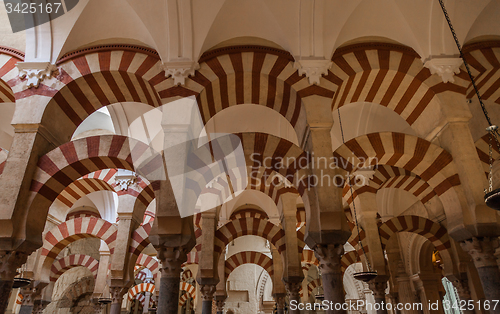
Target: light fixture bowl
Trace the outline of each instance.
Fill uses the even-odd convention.
[[[491,208],[496,210],[500,210],[500,189],[496,189],[486,194],[484,198],[485,200],[486,205]]]
[[[31,284],[31,280],[26,278],[15,277],[13,283],[13,287],[14,289],[21,288],[25,287]]]
[[[361,281],[366,282],[370,282],[368,281],[372,280],[377,277],[377,272],[373,271],[368,271],[364,272],[357,272],[353,274],[354,278]]]
[[[324,300],[324,294],[319,294],[315,296],[316,299],[321,302]]]

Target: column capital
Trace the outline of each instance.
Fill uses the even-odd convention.
[[[168,277],[180,277],[180,273],[182,272],[182,264],[187,261],[187,256],[185,248],[181,247],[161,247],[158,251],[158,257],[161,262],[161,266],[162,274]]]
[[[213,299],[215,291],[216,291],[216,285],[210,284],[202,284],[204,285],[200,285],[200,291],[202,298],[203,301],[210,301]]]
[[[344,253],[344,249],[343,245],[339,244],[317,244],[314,249],[315,255],[319,262],[319,267],[322,274],[333,273],[341,273],[341,257]]]
[[[387,276],[380,276],[386,278],[377,278],[368,282],[368,285],[370,289],[373,293],[375,299],[385,299],[387,286]]]
[[[278,309],[283,309],[285,305],[285,298],[286,294],[284,293],[277,293],[273,294],[273,296],[274,298]]]
[[[472,258],[476,268],[492,266],[497,266],[496,258],[494,254],[496,249],[498,248],[500,244],[498,238],[488,238],[490,237],[479,238],[473,237],[473,238],[460,243],[462,249],[468,253]]]
[[[23,296],[22,305],[33,306],[34,306],[34,302],[37,294],[37,291],[36,286],[35,288],[32,283],[28,286],[20,289],[21,295]]]
[[[126,287],[116,286],[114,287],[110,287],[110,294],[112,301],[112,303],[121,303],[123,298],[123,296],[127,291],[128,290]]]
[[[49,62],[18,62],[16,65],[19,71],[19,77],[22,79],[27,79],[27,87],[29,88],[33,87],[38,88],[40,83],[45,79],[51,77],[53,72],[57,71],[57,66]]]
[[[300,290],[302,286],[302,280],[298,281],[299,280],[288,280],[284,278],[285,279],[283,279],[288,296],[290,300],[298,300],[300,297]]]
[[[18,268],[22,266],[26,262],[29,255],[28,253],[17,251],[0,251],[0,279],[6,281],[10,281],[16,276],[16,272]]]
[[[218,314],[219,312],[222,313],[224,309],[226,298],[226,296],[221,295],[217,295],[213,298],[215,298],[216,306]]]

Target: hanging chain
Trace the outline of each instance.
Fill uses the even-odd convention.
[[[355,225],[357,229],[358,235],[358,242],[361,247],[363,254],[365,257],[368,269],[371,273],[372,269],[371,264],[362,243],[360,229],[359,224],[357,219],[357,215],[355,205],[353,190],[351,182],[351,173],[348,173],[348,177],[347,177],[351,195],[355,221]],[[340,111],[341,110],[336,110],[338,111],[339,123],[341,133],[342,143],[345,144],[344,136],[341,118]],[[358,254],[356,248],[355,249],[357,255]]]
[[[490,160],[490,171],[488,179],[489,183],[488,191],[491,192],[493,183],[492,182],[492,178],[493,176],[492,171],[493,163],[492,140],[495,139],[499,153],[500,151],[500,143],[498,137],[500,134],[497,126],[492,124],[490,117],[481,97],[477,86],[474,78],[471,72],[469,65],[464,56],[461,45],[455,31],[450,18],[444,4],[443,0],[438,0],[455,42],[457,47],[459,51],[460,57],[463,61],[465,67],[480,104],[481,108],[489,126],[485,129],[489,132],[490,138],[489,150]]]
[[[482,110],[484,114],[489,126],[493,125],[481,97],[473,76],[470,69],[469,65],[466,60],[462,51],[461,45],[454,29],[447,11],[444,4],[443,0],[438,0],[442,9],[443,13],[445,17],[455,42],[460,54],[460,58],[462,59],[472,84],[480,104]]]

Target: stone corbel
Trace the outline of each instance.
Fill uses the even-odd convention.
[[[327,75],[330,68],[332,64],[332,61],[325,59],[302,59],[296,58],[299,60],[294,63],[294,68],[298,70],[299,75],[303,75],[305,74],[308,79],[310,84],[314,84],[316,85],[320,84],[320,79],[322,75]]]
[[[435,57],[431,57],[424,62],[424,67],[428,68],[432,74],[436,74],[441,77],[444,83],[449,83],[447,82],[455,83],[454,75],[460,73],[460,67],[464,61],[460,58],[451,58]]]
[[[174,80],[174,85],[184,85],[187,77],[194,75],[196,70],[200,68],[199,64],[197,62],[189,60],[184,61],[172,61],[163,63],[163,68],[165,72],[165,75],[167,78],[171,76]]]
[[[51,77],[53,72],[57,71],[57,67],[49,62],[18,62],[16,65],[19,71],[19,76],[22,80],[27,79],[27,87],[29,88],[33,87],[38,88],[40,83],[45,79]]]

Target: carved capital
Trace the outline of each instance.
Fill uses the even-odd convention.
[[[33,87],[38,88],[41,81],[42,81],[46,78],[50,78],[53,72],[57,71],[57,67],[49,62],[18,62],[16,65],[19,71],[19,76],[22,80],[27,79],[27,87],[29,88]]]
[[[176,61],[166,62],[162,65],[165,72],[166,78],[171,76],[174,80],[174,85],[184,85],[186,78],[195,74],[195,71],[199,69],[200,67],[198,63],[190,60],[183,61]]]
[[[179,278],[182,271],[182,264],[187,261],[187,255],[184,248],[180,247],[174,248],[167,247],[163,247],[158,250],[158,254],[157,256],[161,262],[162,275],[169,277],[174,277]]]
[[[21,267],[27,260],[29,254],[24,252],[10,251],[0,251],[0,279],[6,281],[13,280],[17,273],[17,269]]]
[[[458,295],[461,300],[469,300],[471,299],[471,295],[467,279],[459,279],[461,280],[456,280],[452,282],[454,286],[457,290]]]
[[[494,254],[496,249],[499,247],[499,238],[490,238],[486,237],[482,238],[477,238],[473,238],[465,241],[460,244],[463,250],[467,252],[473,258],[474,264],[476,268],[492,266],[497,266],[496,258]]]
[[[126,291],[127,293],[127,288],[118,286],[116,287],[110,287],[110,296],[112,300],[112,303],[121,303],[124,295]]]
[[[341,273],[341,258],[344,252],[343,245],[339,244],[330,244],[326,245],[320,244],[314,248],[315,255],[319,262],[319,267],[322,274],[333,273]]]
[[[286,281],[284,282],[287,293],[290,300],[298,300],[300,297],[301,282],[291,281],[290,282]]]
[[[463,62],[461,58],[444,58],[439,57],[435,58],[430,58],[424,63],[424,67],[428,68],[432,74],[436,74],[440,76],[444,83],[451,82],[451,83],[455,82],[454,75],[460,73],[460,67]]]
[[[216,285],[204,284],[205,285],[200,285],[200,291],[202,298],[203,301],[211,301],[213,298],[214,294],[216,290]]]
[[[37,295],[37,289],[33,287],[32,283],[31,285],[28,286],[20,289],[21,294],[23,297],[22,301],[22,305],[33,306],[34,306],[34,302]]]
[[[36,300],[32,312],[34,314],[42,314],[45,309],[50,302],[43,300]]]
[[[376,299],[384,299],[386,295],[387,281],[381,281],[383,280],[377,281],[378,280],[373,280],[367,283],[371,291],[373,292],[375,300]]]
[[[277,293],[273,295],[273,296],[275,300],[277,309],[284,309],[285,305],[285,294],[279,293]]]
[[[314,84],[316,85],[320,84],[320,79],[322,75],[328,75],[328,71],[331,66],[333,62],[329,60],[325,59],[300,59],[296,58],[299,60],[294,63],[294,68],[298,70],[299,75],[303,75],[305,74],[308,79],[310,84]]]
[[[215,297],[217,312],[223,313],[225,304],[226,297],[224,296],[217,296]]]

